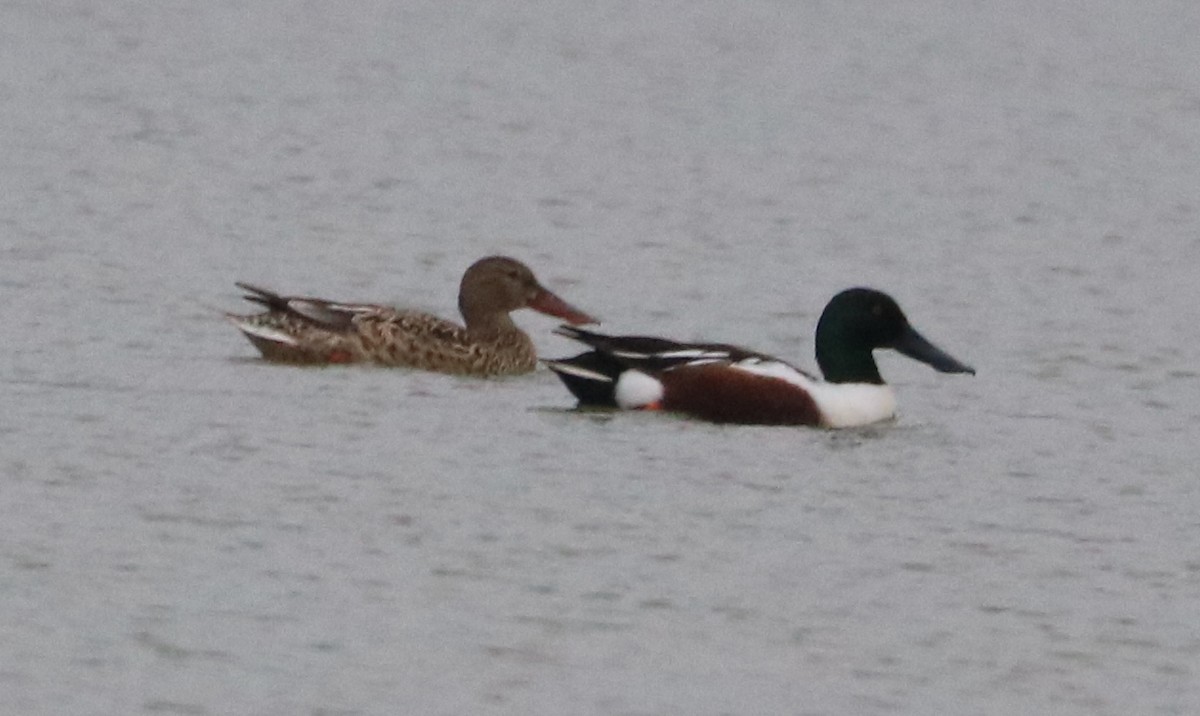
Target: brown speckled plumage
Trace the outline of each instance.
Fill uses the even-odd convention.
[[[507,257],[489,257],[474,263],[463,276],[458,302],[466,323],[464,327],[433,315],[374,304],[342,303],[311,298],[287,297],[243,283],[237,284],[249,292],[245,298],[268,308],[263,314],[227,316],[269,361],[314,365],[364,362],[456,374],[484,376],[513,375],[532,371],[536,365],[536,351],[530,338],[513,323],[508,313],[526,306],[577,324],[596,322],[541,286],[527,266]]]

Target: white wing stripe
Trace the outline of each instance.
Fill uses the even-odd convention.
[[[621,358],[632,359],[694,360],[704,359],[713,360],[727,359],[730,355],[725,351],[714,351],[695,348],[655,352],[650,352],[626,350],[617,350],[611,351],[611,355]]]
[[[266,325],[252,323],[245,321],[236,321],[235,324],[239,329],[245,333],[265,340],[288,345],[298,345],[297,340],[292,336],[284,332]]]
[[[612,377],[601,373],[583,368],[563,362],[551,361],[547,361],[546,365],[558,372],[589,380],[608,383],[613,381]]]

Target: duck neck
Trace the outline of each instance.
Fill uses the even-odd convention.
[[[856,344],[834,327],[823,322],[818,325],[816,337],[816,359],[826,381],[833,383],[858,383],[882,385],[884,383],[870,347]]]
[[[826,381],[833,383],[856,383],[880,385],[884,384],[876,363],[870,351],[848,351],[843,353],[831,352],[823,353],[818,349],[817,361]]]
[[[478,340],[491,340],[520,331],[507,312],[498,312],[493,310],[473,309],[467,305],[459,305],[461,310],[468,333]]]

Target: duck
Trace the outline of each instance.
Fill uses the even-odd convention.
[[[589,351],[570,358],[543,361],[577,399],[579,406],[668,411],[714,423],[761,425],[797,425],[830,428],[859,427],[895,418],[896,400],[893,389],[882,379],[872,351],[889,348],[944,373],[975,374],[975,370],[934,345],[915,329],[892,296],[873,288],[857,287],[838,292],[826,305],[816,327],[815,350],[821,378],[771,355],[724,343],[694,343],[641,335],[611,336],[571,326],[561,326],[554,332],[589,346]]]
[[[536,349],[530,337],[514,323],[509,313],[527,307],[577,326],[598,323],[591,315],[579,310],[543,286],[526,264],[507,256],[487,256],[470,265],[461,279],[458,302],[464,325],[427,313],[371,303],[357,303],[284,295],[243,281],[235,284],[246,292],[245,299],[267,310],[249,315],[226,313],[227,317],[269,362],[308,365],[365,363],[479,377],[495,377],[529,373],[537,367]]]

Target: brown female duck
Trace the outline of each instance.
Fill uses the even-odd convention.
[[[307,297],[288,297],[244,283],[236,284],[248,292],[244,298],[267,308],[265,313],[226,316],[268,360],[296,364],[337,364],[363,362],[455,374],[485,376],[510,375],[531,372],[536,366],[536,351],[530,337],[514,324],[509,313],[527,307],[577,325],[598,322],[543,287],[528,267],[515,259],[499,256],[482,258],[467,269],[461,282],[458,302],[465,326],[426,313],[373,304],[347,303]]]

